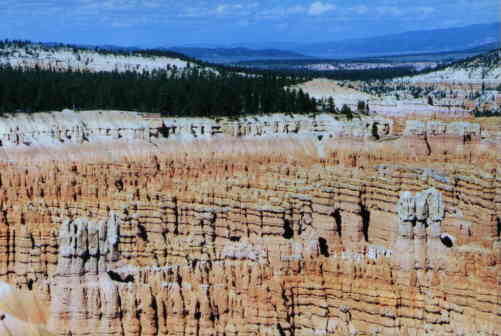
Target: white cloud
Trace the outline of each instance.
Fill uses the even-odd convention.
[[[316,16],[321,15],[334,10],[336,9],[336,6],[333,4],[325,2],[326,3],[319,1],[314,1],[310,6],[308,12],[308,14],[312,16]]]
[[[111,25],[114,28],[129,28],[134,26],[135,24],[131,22],[112,22]]]
[[[305,13],[308,9],[300,5],[296,5],[289,7],[280,7],[266,8],[261,10],[256,13],[256,17],[263,20],[281,20],[290,16],[301,14]]]
[[[250,2],[252,3],[238,4],[229,4],[225,3],[217,5],[213,11],[211,11],[214,15],[235,16],[246,16],[251,14],[259,5],[257,2]]]

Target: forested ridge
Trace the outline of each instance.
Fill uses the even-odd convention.
[[[290,76],[281,76],[273,73],[243,74],[223,69],[216,71],[195,66],[189,69],[172,69],[145,73],[127,72],[122,73],[116,72],[59,71],[38,69],[23,69],[2,65],[0,69],[0,113],[49,111],[67,108],[80,109],[108,109],[131,110],[160,113],[165,116],[206,117],[215,117],[219,116],[238,117],[243,115],[279,112],[294,113],[305,113],[316,112],[318,102],[301,91],[285,89],[286,87],[298,83],[300,79]]]
[[[235,70],[242,71],[261,72],[270,71],[275,73],[298,77],[319,78],[324,78],[342,81],[346,80],[355,81],[381,80],[392,79],[407,76],[411,76],[421,73],[408,66],[390,68],[381,68],[352,70],[314,70],[300,67],[294,68],[267,66],[251,66],[247,67],[240,65],[230,66]]]
[[[158,57],[168,57],[197,63],[198,61],[185,55],[171,50],[149,49],[143,49],[120,47],[113,47],[113,49],[109,47],[91,46],[82,46],[70,44],[58,43],[35,43],[28,40],[12,40],[7,39],[3,40],[0,40],[0,55],[5,54],[10,54],[14,50],[18,48],[24,48],[31,49],[32,53],[38,50],[49,51],[60,51],[62,50],[71,51],[75,53],[92,52],[103,55],[124,56]]]

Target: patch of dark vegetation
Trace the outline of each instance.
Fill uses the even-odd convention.
[[[115,186],[119,192],[123,191],[124,187],[123,181],[119,179],[120,180],[116,180],[115,182]]]
[[[500,117],[501,115],[501,106],[499,106],[489,109],[480,109],[477,107],[474,108],[473,113],[476,118],[487,117]],[[499,89],[498,87],[498,91],[501,87],[501,84]]]
[[[371,133],[372,137],[376,140],[379,140],[380,138],[380,137],[378,133],[378,125],[379,125],[376,121],[372,126]]]
[[[224,117],[237,118],[242,116],[280,112],[297,113],[317,113],[318,102],[307,94],[300,90],[292,90],[285,88],[303,82],[305,78],[287,75],[281,76],[271,73],[243,75],[234,71],[217,68],[217,72],[196,66],[185,69],[179,69],[172,65],[165,70],[158,70],[144,73],[126,72],[93,72],[72,70],[64,71],[48,70],[39,68],[29,69],[15,68],[8,65],[0,65],[0,113],[28,113],[59,110],[71,107],[77,110],[94,109],[114,109],[158,113],[165,117]]]
[[[113,281],[115,281],[123,283],[127,283],[134,282],[134,278],[133,275],[130,274],[128,275],[124,278],[118,273],[111,270],[107,272],[107,273]]]
[[[348,80],[361,81],[373,79],[382,80],[414,75],[420,73],[411,66],[407,65],[392,67],[382,67],[378,68],[354,70],[350,69],[340,70],[312,70],[309,66],[313,64],[338,63],[338,61],[330,59],[320,60],[322,59],[311,60],[307,59],[303,60],[295,59],[289,60],[262,60],[256,61],[240,62],[233,68],[241,71],[245,71],[261,69],[263,71],[271,71],[290,74],[296,76],[308,76],[318,78],[327,78],[337,80]],[[366,59],[365,63],[369,63]]]

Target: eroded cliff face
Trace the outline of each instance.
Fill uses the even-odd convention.
[[[433,151],[425,157],[414,151],[420,144],[405,135],[400,139],[382,142],[366,137],[349,137],[343,147],[335,147],[339,139],[325,140],[323,155],[305,150],[305,140],[295,136],[272,143],[257,139],[250,143],[234,142],[223,149],[220,143],[173,145],[172,151],[161,151],[153,145],[144,154],[116,160],[41,161],[34,166],[6,163],[0,170],[0,278],[20,287],[37,290],[51,308],[50,329],[59,335],[491,335],[501,333],[501,175],[496,162],[497,152],[487,152],[482,143],[465,143],[454,152]],[[412,141],[413,148],[402,145]]]
[[[378,117],[367,117],[350,120],[338,120],[339,116],[324,114],[313,116],[275,114],[265,116],[249,117],[232,120],[225,118],[215,119],[193,118],[162,118],[157,114],[148,114],[120,111],[86,111],[76,112],[69,110],[58,112],[27,114],[19,114],[0,117],[0,146],[5,148],[58,147],[66,145],[95,144],[120,141],[125,143],[142,142],[157,144],[167,141],[213,140],[224,136],[235,137],[248,137],[252,138],[292,136],[309,137],[317,137],[319,141],[325,138],[333,138],[348,137],[361,138],[374,136],[383,137],[391,134],[393,122],[389,119]]]

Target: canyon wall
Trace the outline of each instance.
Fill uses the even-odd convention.
[[[351,120],[337,120],[341,118],[335,115],[321,114],[313,116],[275,114],[235,119],[221,118],[217,119],[199,118],[163,118],[158,114],[153,114],[118,111],[77,111],[65,110],[61,112],[7,115],[0,118],[0,145],[4,147],[50,147],[71,144],[100,143],[120,140],[124,142],[139,141],[154,143],[164,140],[188,141],[195,140],[207,140],[223,136],[238,137],[269,137],[297,135],[302,136],[314,136],[321,138],[385,136],[391,134],[392,122],[389,118],[373,117],[356,118]]]
[[[311,128],[271,140],[254,135],[260,126],[240,127],[241,137],[231,138],[222,124],[223,143],[215,141],[186,143],[162,131],[169,141],[160,145],[141,140],[142,154],[118,159],[40,160],[32,165],[9,162],[0,163],[0,279],[24,289],[36,291],[51,308],[49,328],[58,335],[473,335],[499,335],[501,328],[501,176],[497,161],[497,153],[480,140],[465,138],[465,130],[478,130],[470,124],[437,126],[409,122],[400,132],[392,121],[388,123],[388,139],[371,131],[380,125],[361,123],[357,133],[322,138],[323,154],[314,151],[319,140]],[[445,142],[454,140],[455,151],[440,151]],[[263,132],[274,132],[274,123],[262,121]],[[82,145],[66,149],[81,152],[88,147]],[[432,151],[421,148],[428,142]]]

